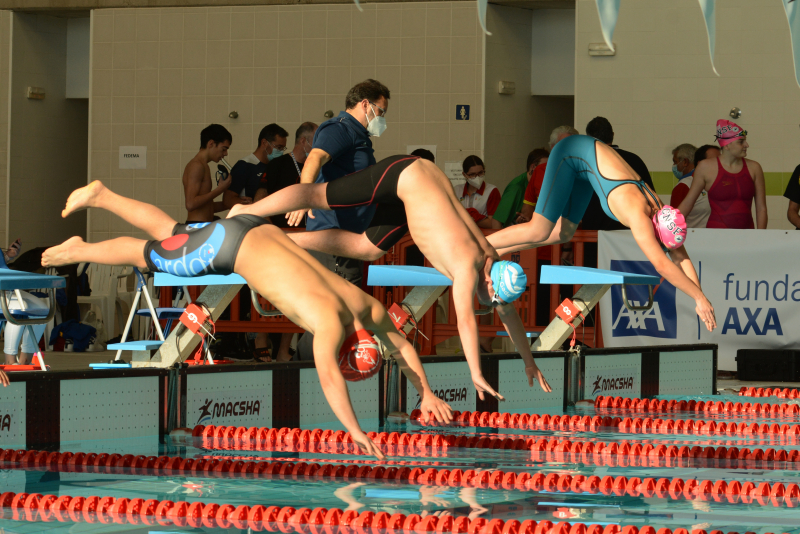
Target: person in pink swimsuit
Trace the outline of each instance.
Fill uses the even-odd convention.
[[[691,212],[695,202],[703,190],[707,191],[711,211],[706,228],[752,229],[766,229],[768,218],[766,202],[764,175],[760,164],[753,160],[745,158],[749,146],[746,139],[747,132],[731,121],[722,119],[717,121],[717,137],[722,152],[718,158],[700,161],[696,168],[691,188],[678,208],[686,217]],[[755,199],[756,224],[752,216],[752,206]]]

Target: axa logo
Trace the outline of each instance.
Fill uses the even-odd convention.
[[[599,392],[616,391],[629,391],[633,390],[634,384],[634,378],[631,376],[621,376],[605,378],[601,375],[597,375],[596,379],[593,384],[592,396]]]
[[[11,428],[11,414],[2,414],[0,417],[0,432],[5,431],[10,432]]]
[[[671,339],[677,338],[676,290],[674,286],[663,279],[661,284],[654,289],[654,300],[653,305],[649,310],[633,311],[628,309],[623,302],[621,286],[616,285],[611,288],[612,301],[612,337],[643,336]],[[610,270],[658,276],[657,272],[649,261],[633,261],[611,260]],[[627,294],[630,304],[634,306],[644,305],[648,299],[648,287],[641,285],[633,285],[627,287]]]
[[[204,404],[199,409],[200,413],[196,424],[201,424],[212,421],[217,418],[224,417],[254,415],[260,415],[260,400],[250,401],[222,402],[216,402],[212,399],[206,399]]]

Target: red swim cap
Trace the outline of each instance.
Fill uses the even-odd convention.
[[[382,361],[382,357],[378,344],[368,331],[362,329],[353,333],[343,342],[339,354],[339,366],[345,379],[349,381],[360,381],[371,377],[379,371]]]

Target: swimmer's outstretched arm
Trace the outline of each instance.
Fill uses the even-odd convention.
[[[436,397],[429,385],[423,366],[415,349],[403,336],[399,334],[384,307],[375,301],[373,315],[376,311],[379,319],[374,328],[374,334],[389,350],[395,358],[401,371],[414,386],[421,399],[420,409],[426,422],[430,420],[429,414],[434,416],[437,421],[448,424],[452,421],[452,408],[442,400]]]
[[[478,327],[474,312],[474,299],[477,285],[478,273],[468,265],[459,272],[454,272],[452,292],[457,320],[457,326],[465,357],[469,366],[473,383],[480,399],[484,400],[484,392],[491,394],[501,401],[506,399],[491,387],[482,375],[479,350]]]
[[[716,327],[716,322],[713,307],[704,294],[702,290],[695,270],[684,247],[669,252],[669,259],[654,236],[652,222],[641,212],[629,221],[633,236],[640,248],[659,274],[677,288],[696,301],[696,312],[710,332]]]
[[[532,387],[534,378],[536,379],[544,391],[550,393],[552,389],[541,371],[536,364],[531,351],[529,341],[527,337],[524,325],[515,307],[511,304],[507,304],[496,308],[498,315],[503,323],[506,331],[520,354],[525,365],[525,372],[528,379],[529,386]]]
[[[99,208],[104,209],[120,217],[127,222],[144,231],[155,240],[161,240],[171,237],[176,221],[164,212],[155,206],[119,195],[105,187],[100,181],[96,180],[87,185],[72,192],[69,197],[61,216],[65,218],[73,212],[89,208]]]
[[[314,332],[313,350],[315,363],[323,392],[335,415],[350,433],[354,443],[358,444],[363,452],[375,456],[380,460],[386,457],[363,431],[360,426],[353,408],[345,380],[339,368],[336,356],[344,339],[344,329],[338,321],[338,314],[332,314],[333,318],[326,324],[320,325]]]

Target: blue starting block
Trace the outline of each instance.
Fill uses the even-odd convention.
[[[585,317],[596,305],[612,285],[621,285],[625,305],[628,309],[637,311],[650,309],[653,304],[654,287],[658,286],[661,282],[661,278],[657,276],[572,266],[542,266],[540,283],[545,284],[583,285],[573,297],[573,305],[578,308]],[[558,349],[574,330],[557,315],[534,343],[531,349],[538,351]],[[649,300],[644,306],[634,306],[629,303],[626,289],[627,285],[647,285],[649,290]],[[572,325],[577,327],[583,320],[579,316],[573,319]]]
[[[603,284],[658,285],[662,281],[656,276],[640,274],[573,266],[560,266],[544,265],[541,270],[540,283],[547,284]]]
[[[154,286],[161,287],[207,286],[197,301],[203,304],[211,311],[211,320],[216,320],[235,297],[246,282],[244,278],[237,274],[223,275],[204,275],[192,277],[181,277],[164,273],[155,273]],[[150,356],[150,349],[134,351],[133,366],[168,367],[188,356],[196,344],[191,338],[195,335],[185,329],[177,328],[170,332],[166,342],[162,342],[154,355]],[[152,310],[154,318],[173,320],[180,317],[185,309],[175,307],[173,308],[160,308]],[[254,307],[260,315],[270,317],[284,314],[278,310],[264,310],[258,299],[258,294],[251,288],[251,299]]]
[[[375,265],[369,267],[367,286],[451,286],[453,281],[433,268],[417,266],[401,266]]]

